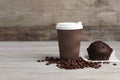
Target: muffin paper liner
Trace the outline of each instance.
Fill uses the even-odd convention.
[[[120,62],[120,60],[118,60],[115,54],[115,50],[113,50],[113,51],[109,59],[110,60],[89,60],[89,57],[87,53],[82,53],[80,54],[82,58],[86,61],[91,62]]]

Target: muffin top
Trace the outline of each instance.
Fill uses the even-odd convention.
[[[97,54],[98,53],[111,54],[112,50],[112,48],[110,48],[110,46],[102,41],[96,41],[92,43],[91,43],[89,47],[87,48],[88,52],[92,53],[90,54],[95,53]]]

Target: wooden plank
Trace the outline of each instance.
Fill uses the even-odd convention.
[[[87,68],[83,69],[71,70],[66,70],[57,68],[55,64],[47,66],[44,64],[47,62],[37,63],[37,59],[42,59],[46,56],[54,56],[58,57],[59,56],[58,43],[53,41],[52,42],[50,41],[46,42],[42,41],[43,42],[0,42],[0,79],[3,80],[114,80],[120,80],[120,76],[119,78],[120,72],[120,63],[117,63],[117,66],[113,66],[113,63],[109,64],[105,64],[99,69]],[[111,41],[106,43],[111,44],[109,45],[115,49],[117,57],[120,59],[120,53],[119,55],[120,49],[119,51],[120,43],[120,42],[115,41]],[[82,41],[81,46],[81,53],[85,53],[86,51],[86,49],[90,43],[91,42],[88,42]]]

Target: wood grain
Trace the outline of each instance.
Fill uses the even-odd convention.
[[[45,64],[46,62],[37,63],[38,58],[39,59],[42,59],[47,56],[53,56],[57,57],[59,56],[58,43],[55,41],[42,41],[38,42],[0,42],[0,80],[120,80],[120,63],[117,63],[117,66],[113,66],[113,63],[101,65],[103,66],[99,69],[88,68],[82,69],[72,70],[68,70],[60,69],[55,66],[55,64],[47,66]],[[117,58],[120,59],[120,53],[119,55],[120,49],[120,42],[118,41],[108,41],[110,42],[106,42],[116,51]],[[86,49],[91,42],[88,42],[82,41],[81,46],[81,53],[86,53]]]

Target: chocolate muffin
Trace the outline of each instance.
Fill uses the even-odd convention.
[[[87,50],[90,60],[109,60],[109,56],[110,57],[113,50],[114,49],[110,48],[110,46],[102,41],[96,41],[92,43],[91,43],[89,47],[88,46]]]

